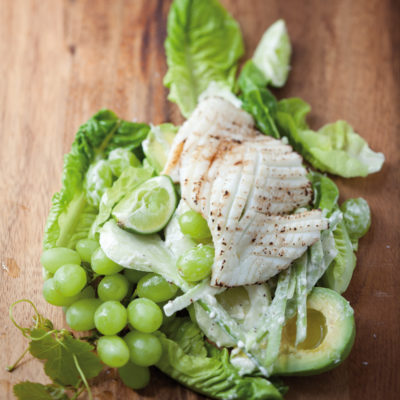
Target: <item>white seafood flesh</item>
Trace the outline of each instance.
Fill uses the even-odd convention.
[[[262,134],[255,129],[252,116],[220,98],[208,98],[200,103],[191,116],[180,129],[175,139],[163,174],[168,174],[176,182],[180,182],[182,197],[192,209],[200,213],[206,219],[211,232],[215,249],[215,258],[212,270],[211,286],[238,286],[263,282],[286,268],[320,238],[320,231],[327,228],[327,222],[318,209],[290,215],[295,209],[309,204],[312,198],[311,185],[306,176],[307,172],[302,165],[302,157],[281,141]]]

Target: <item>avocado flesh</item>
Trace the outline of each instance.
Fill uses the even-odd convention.
[[[283,329],[280,353],[274,367],[274,375],[313,375],[327,371],[337,366],[348,356],[354,342],[355,333],[354,312],[347,300],[331,289],[316,287],[309,295],[307,301],[307,336],[304,342],[295,347],[296,323],[296,316],[288,321]]]

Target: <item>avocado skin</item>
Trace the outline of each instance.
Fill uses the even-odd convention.
[[[343,306],[347,312],[339,324],[335,324],[335,328],[336,332],[332,332],[332,328],[329,327],[329,317],[323,311],[323,307],[317,309],[322,312],[327,320],[328,331],[322,343],[317,349],[322,348],[326,351],[316,352],[317,351],[298,350],[298,352],[287,355],[283,352],[288,345],[282,345],[280,354],[274,366],[274,370],[273,375],[286,376],[307,376],[319,374],[335,368],[343,362],[349,354],[355,341],[355,323],[352,309],[347,301],[335,291],[325,288],[316,287],[309,295],[309,299],[315,306],[315,299],[322,307],[328,298],[331,305],[335,306],[337,313],[343,314]],[[326,346],[327,339],[333,341],[331,348]],[[292,346],[291,351],[295,350]]]

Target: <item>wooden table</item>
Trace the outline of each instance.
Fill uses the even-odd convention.
[[[41,294],[42,279],[39,260],[44,223],[49,209],[51,194],[59,189],[63,154],[68,152],[77,127],[103,106],[112,109],[123,118],[158,123],[169,121],[180,123],[182,119],[176,106],[166,101],[168,91],[161,84],[166,68],[163,44],[170,1],[154,0],[111,1],[103,0],[0,0],[0,174],[0,319],[0,399],[12,399],[12,384],[25,379],[47,381],[40,364],[28,356],[13,374],[5,372],[4,367],[16,359],[27,344],[8,318],[8,306],[17,299],[30,298],[59,328],[65,323],[60,309],[46,304]],[[354,307],[357,327],[356,343],[348,360],[333,372],[310,378],[285,379],[291,389],[286,399],[328,400],[371,399],[398,399],[400,391],[400,314],[399,229],[400,43],[400,3],[395,1],[335,1],[223,0],[224,4],[241,24],[246,45],[247,55],[251,55],[262,33],[272,22],[281,17],[286,20],[294,46],[293,68],[286,88],[275,92],[279,97],[299,96],[312,104],[311,124],[315,129],[327,122],[344,119],[350,122],[375,150],[384,152],[387,160],[381,172],[365,179],[337,180],[343,199],[360,196],[367,198],[372,210],[373,222],[371,230],[361,242],[355,274],[346,296]],[[112,373],[95,391],[97,399],[195,399],[199,397],[155,372],[149,388],[137,394],[123,387]],[[20,320],[27,322],[28,313],[25,309],[17,314]]]

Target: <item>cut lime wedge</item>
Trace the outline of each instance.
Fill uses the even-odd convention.
[[[144,182],[133,191],[122,199],[113,210],[112,214],[121,228],[142,234],[151,234],[159,231],[166,226],[175,210],[177,203],[177,197],[173,183],[169,177],[164,175],[152,178]]]

